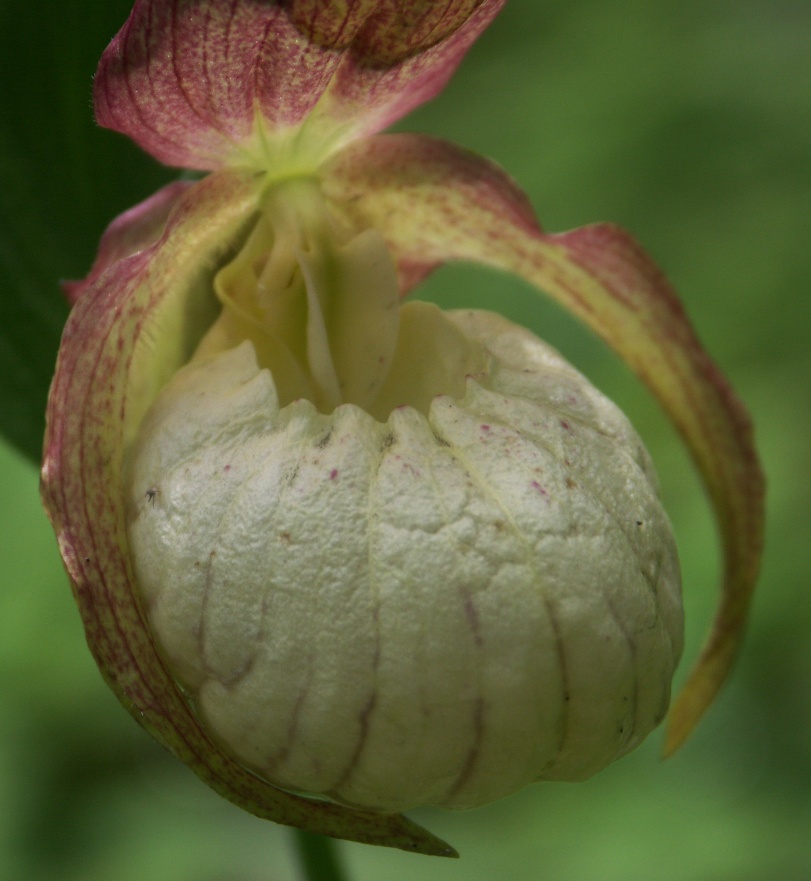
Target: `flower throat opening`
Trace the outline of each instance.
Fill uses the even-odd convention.
[[[262,211],[237,256],[217,273],[213,284],[223,310],[198,347],[193,360],[204,359],[249,339],[253,343],[259,364],[271,371],[281,406],[306,397],[324,414],[344,403],[354,403],[382,422],[398,406],[409,405],[426,414],[432,398],[441,394],[463,397],[466,376],[486,370],[487,359],[481,346],[466,337],[436,306],[416,301],[400,306],[396,269],[383,236],[374,229],[354,230],[334,214],[313,179],[296,179],[272,186],[263,200]]]

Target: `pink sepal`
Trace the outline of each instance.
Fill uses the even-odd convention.
[[[314,142],[335,145],[380,129],[439,93],[473,41],[494,17],[506,0],[459,0],[438,4],[424,0],[354,0],[348,3],[332,0],[137,0],[130,16],[103,55],[95,78],[94,97],[98,123],[127,135],[156,158],[169,165],[206,170],[254,162],[264,140],[286,139],[311,116]],[[262,119],[262,131],[257,130],[257,114]]]

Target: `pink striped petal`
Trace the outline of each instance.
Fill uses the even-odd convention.
[[[650,387],[686,441],[707,486],[719,524],[724,548],[725,575],[714,623],[700,658],[671,711],[665,749],[669,754],[683,742],[715,696],[729,672],[741,638],[761,558],[763,526],[763,477],[754,446],[749,418],[725,378],[701,346],[676,295],[654,262],[626,232],[606,223],[551,236],[540,232],[524,195],[496,166],[448,143],[417,136],[377,136],[350,147],[324,170],[326,191],[358,225],[377,227],[386,236],[397,259],[405,268],[403,283],[447,260],[464,260],[487,264],[521,276],[554,297],[596,331]]]
[[[222,753],[202,728],[158,654],[135,595],[127,538],[123,477],[125,448],[157,390],[188,358],[212,308],[211,277],[225,250],[234,246],[257,207],[260,192],[251,176],[222,171],[193,186],[176,200],[162,236],[155,244],[107,267],[83,293],[71,313],[63,339],[49,401],[42,478],[42,497],[54,527],[85,627],[88,643],[103,674],[123,705],[154,736],[221,795],[258,816],[329,835],[430,853],[452,855],[450,848],[400,816],[367,813],[291,795],[266,784]]]
[[[322,0],[137,0],[132,13],[101,59],[95,82],[95,104],[98,123],[124,133],[165,164],[208,170],[231,164],[268,164],[279,154],[278,144],[289,144],[309,116],[308,141],[312,155],[389,124],[440,91],[471,44],[496,14],[506,0]]]

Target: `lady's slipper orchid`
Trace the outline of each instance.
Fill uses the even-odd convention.
[[[330,835],[439,854],[451,849],[394,812],[422,803],[465,807],[498,798],[536,779],[582,779],[637,745],[663,718],[683,637],[678,562],[648,456],[623,415],[547,345],[498,316],[398,301],[427,273],[447,260],[471,260],[517,273],[564,304],[602,336],[654,391],[685,438],[709,488],[724,540],[726,573],[719,610],[705,650],[672,712],[666,750],[681,744],[728,674],[758,568],[762,523],[762,483],[746,414],[698,342],[675,295],[651,260],[625,232],[605,224],[553,236],[540,231],[525,197],[498,168],[454,146],[431,138],[375,133],[440,91],[470,45],[495,16],[505,0],[356,0],[139,0],[104,55],[94,85],[98,121],[129,136],[164,163],[214,173],[167,187],[110,225],[88,278],[68,288],[74,307],[65,331],[49,405],[42,488],[96,660],[118,697],[144,726],[216,790],[256,815]]]

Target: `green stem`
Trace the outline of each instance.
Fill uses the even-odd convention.
[[[346,881],[347,877],[338,861],[334,839],[329,837],[311,833],[298,829],[293,829],[294,840],[303,874],[304,881]]]

